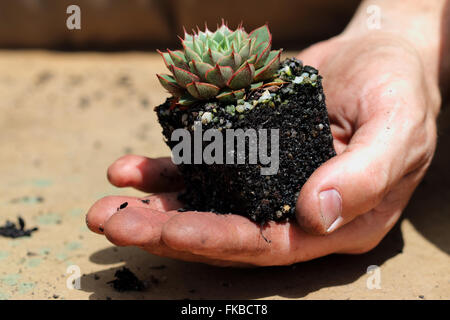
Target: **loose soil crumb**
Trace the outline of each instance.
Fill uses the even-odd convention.
[[[116,279],[107,283],[112,284],[113,288],[117,291],[121,292],[130,291],[142,291],[147,289],[147,285],[142,281],[137,278],[135,274],[125,267],[120,270],[116,270],[115,275]]]
[[[128,206],[128,202],[124,202],[124,204],[123,202],[117,210],[118,211],[124,209]]]
[[[26,230],[25,227],[25,222],[22,217],[18,217],[18,226],[10,221],[6,221],[5,225],[1,227],[0,228],[0,235],[6,237],[12,238],[27,237],[31,236],[32,232],[34,232],[38,230],[38,228],[36,227]]]

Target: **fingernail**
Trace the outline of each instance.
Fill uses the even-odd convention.
[[[323,191],[319,193],[319,197],[321,214],[327,233],[335,230],[340,224],[342,220],[341,213],[341,205],[342,201],[339,192],[334,189]]]

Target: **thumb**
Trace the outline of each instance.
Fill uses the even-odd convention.
[[[358,216],[366,213],[377,206],[385,196],[392,186],[396,184],[404,174],[403,152],[402,147],[407,143],[392,140],[400,137],[385,130],[386,122],[380,119],[380,121],[375,120],[361,126],[352,138],[351,142],[344,152],[326,162],[313,173],[301,190],[297,203],[296,217],[301,227],[308,232],[316,234],[325,234],[330,233],[349,222]]]

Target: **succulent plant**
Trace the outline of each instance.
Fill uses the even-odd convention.
[[[243,98],[246,89],[250,87],[256,88],[262,86],[265,81],[273,79],[279,68],[282,49],[271,51],[272,36],[267,25],[258,28],[248,34],[241,25],[234,31],[230,30],[224,22],[213,33],[205,25],[205,31],[198,30],[189,35],[184,29],[184,39],[180,38],[184,50],[162,52],[158,50],[172,75],[163,74],[157,76],[162,86],[174,96],[179,98],[178,104],[187,105],[199,100],[207,100],[215,98],[221,101],[233,101]]]

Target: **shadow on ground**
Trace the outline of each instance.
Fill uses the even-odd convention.
[[[90,256],[91,261],[97,264],[110,264],[122,262],[141,279],[150,283],[156,279],[159,283],[151,285],[149,289],[144,292],[130,292],[120,293],[115,291],[107,282],[113,280],[115,271],[120,268],[113,268],[84,276],[81,283],[83,291],[92,292],[90,299],[105,299],[109,297],[113,299],[250,299],[261,298],[276,295],[289,298],[300,298],[322,288],[344,285],[353,282],[365,274],[369,265],[382,265],[385,261],[402,252],[403,240],[398,223],[379,246],[370,253],[358,256],[334,255],[308,262],[286,267],[277,267],[250,269],[219,268],[195,263],[188,263],[154,256],[135,248],[121,248],[111,247],[97,252]]]
[[[450,160],[450,123],[450,104],[447,104],[442,110],[438,123],[438,143],[435,156],[428,172],[421,184],[417,189],[404,214],[405,218],[409,219],[416,229],[428,240],[434,244],[440,249],[450,255],[450,235],[448,231],[450,226],[450,172],[449,168]]]

